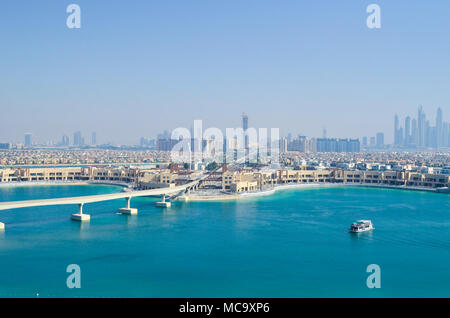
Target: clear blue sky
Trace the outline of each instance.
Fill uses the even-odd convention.
[[[244,110],[249,116],[249,125],[256,127],[279,127],[283,134],[290,132],[320,137],[323,126],[327,128],[329,137],[359,137],[384,131],[388,142],[392,140],[394,114],[415,116],[418,104],[423,104],[428,117],[434,120],[437,107],[442,107],[445,121],[450,119],[450,2],[417,0],[378,1],[224,0],[213,1],[185,0],[133,0],[127,1],[77,0],[2,0],[0,6],[0,106],[2,117],[0,140],[22,142],[24,132],[33,132],[37,141],[58,140],[65,133],[72,137],[74,131],[81,130],[86,137],[96,130],[99,142],[137,143],[140,136],[153,136],[163,130],[181,126],[189,128],[195,119],[203,119],[206,126],[233,127],[240,125],[240,115]],[[80,4],[82,11],[82,29],[72,31],[66,27],[66,7],[71,3]],[[366,6],[375,2],[381,6],[382,28],[374,31],[366,27]]]

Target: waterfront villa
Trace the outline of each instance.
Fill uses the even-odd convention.
[[[450,186],[450,174],[435,174],[405,171],[378,171],[348,170],[333,168],[318,170],[313,170],[302,167],[295,169],[268,170],[251,168],[232,170],[225,170],[219,178],[218,186],[224,191],[237,193],[259,191],[275,185],[319,183],[317,184],[334,183],[416,187],[423,188],[438,188]],[[169,187],[186,183],[198,176],[199,171],[174,171],[167,169],[146,169],[119,167],[91,167],[63,167],[41,168],[12,168],[0,169],[0,183],[41,182],[93,182],[126,183],[142,190]]]

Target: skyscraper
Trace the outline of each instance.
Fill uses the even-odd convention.
[[[283,153],[284,153],[288,151],[288,141],[286,137],[282,137],[284,138],[280,139],[280,152]]]
[[[439,107],[437,111],[436,120],[436,147],[439,148],[443,146],[443,118],[442,109]]]
[[[242,115],[242,126],[245,138],[244,139],[244,143],[246,156],[248,155],[249,149],[249,139],[247,134],[248,124],[248,117],[244,112]]]
[[[411,130],[410,126],[411,124],[411,120],[410,116],[407,116],[405,119],[404,142],[404,143],[407,147],[411,142]]]
[[[394,145],[399,145],[401,143],[399,133],[399,119],[397,114],[395,114],[394,121]]]
[[[430,147],[432,143],[432,141],[431,134],[432,136],[430,124],[429,120],[425,120],[427,121],[424,121],[424,135],[423,146],[428,147]]]
[[[362,146],[366,147],[368,144],[368,140],[367,136],[364,136],[362,139]]]
[[[69,137],[67,135],[63,135],[62,137],[61,144],[63,146],[69,146]]]
[[[450,123],[448,122],[444,123],[443,124],[443,147],[450,147]]]
[[[376,146],[378,147],[382,147],[384,144],[384,133],[380,132],[376,134]]]
[[[412,120],[411,129],[411,137],[410,144],[412,144],[417,145],[418,141],[417,121],[416,119],[415,119]]]
[[[30,133],[26,133],[25,135],[25,139],[24,141],[25,147],[31,147],[32,145],[32,134]]]
[[[81,133],[82,132],[78,131],[74,133],[73,141],[73,145],[76,146],[82,146],[82,138]]]
[[[418,146],[422,147],[425,146],[425,115],[422,108],[422,105],[420,105],[418,109],[418,115],[417,119],[418,123],[418,135],[417,142]]]
[[[97,143],[96,136],[96,132],[92,132],[91,139],[91,145],[96,145]]]
[[[148,143],[147,139],[143,137],[141,137],[140,140],[140,147],[147,147]]]
[[[325,138],[316,138],[316,151],[319,152],[360,152],[360,143],[359,139],[347,139]],[[305,138],[307,137],[302,137]]]
[[[400,127],[398,131],[399,141],[398,145],[403,145],[404,143],[403,141],[404,131],[403,127]]]

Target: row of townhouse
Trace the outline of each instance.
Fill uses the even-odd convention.
[[[416,172],[402,171],[350,171],[336,170],[334,180],[334,182],[367,184],[372,184],[396,186],[405,186],[420,187],[437,188],[450,186],[450,175],[440,174],[432,174]]]
[[[115,182],[132,183],[136,181],[139,173],[139,169],[134,169],[99,167],[57,167],[53,168],[19,168],[13,169],[9,168],[5,169],[0,169],[0,183],[13,182],[51,181],[96,181]]]
[[[279,170],[275,171],[257,171],[253,172],[249,171],[227,171],[223,173],[222,180],[222,188],[224,191],[241,192],[261,190],[269,186],[284,184],[316,183],[323,183],[332,182],[334,171],[328,170]]]
[[[79,168],[72,167],[70,168],[28,168],[6,169],[0,169],[0,182],[20,182],[43,181],[66,181],[85,180],[89,180],[88,168],[81,167]]]
[[[390,171],[386,172],[380,171],[349,171],[338,169],[331,169],[329,170],[296,170],[258,171],[227,171],[223,173],[222,180],[222,188],[224,191],[239,192],[243,192],[261,190],[268,186],[288,184],[329,183],[368,184],[373,184],[395,186],[405,186],[435,188],[446,187],[450,187],[450,175],[436,174],[426,174],[415,172],[402,172]]]
[[[139,176],[137,182],[137,187],[142,190],[154,189],[168,187],[174,187],[177,185],[185,184],[194,180],[202,175],[202,171],[196,171],[192,172],[186,171],[177,171],[177,172],[169,170],[149,170],[145,171],[142,171]]]
[[[316,170],[289,170],[284,169],[273,171],[254,171],[250,170],[236,171],[225,171],[222,175],[222,189],[226,191],[237,192],[257,191],[276,184],[334,183],[363,184],[373,184],[397,186],[408,186],[437,188],[450,186],[450,175],[442,174],[434,174],[404,171],[350,171],[342,169]],[[151,189],[171,186],[188,182],[198,175],[174,173],[167,170],[151,169],[99,167],[55,167],[53,168],[32,168],[0,169],[0,183],[13,182],[54,181],[89,181],[126,183],[133,184],[141,189]]]
[[[91,167],[87,168],[90,169],[89,174],[91,178],[88,180],[101,181],[115,182],[128,183],[136,183],[140,174],[140,170],[136,168],[118,168],[96,167]]]
[[[149,172],[142,173],[139,177],[137,183],[139,189],[144,190],[154,189],[161,188],[170,187],[174,187],[178,178],[178,174],[168,171],[147,171]]]

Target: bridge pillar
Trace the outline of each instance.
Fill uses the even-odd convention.
[[[90,219],[90,215],[86,214],[83,214],[83,203],[80,203],[78,204],[79,208],[79,213],[75,214],[72,214],[72,215],[71,219],[75,221],[81,221],[81,222],[85,221],[89,221]]]
[[[165,196],[167,195],[163,194],[162,197],[162,201],[156,203],[156,206],[159,207],[163,207],[167,208],[171,207],[171,202],[167,201],[166,200]]]
[[[183,193],[184,194],[180,196],[181,199],[185,201],[189,201],[190,192],[190,188],[186,188],[186,191]]]
[[[0,223],[0,231],[4,231],[5,227],[5,224],[1,222]]]
[[[138,211],[136,208],[132,208],[130,207],[130,203],[131,197],[126,197],[126,207],[124,208],[120,208],[118,211],[118,213],[126,215],[137,215]]]

